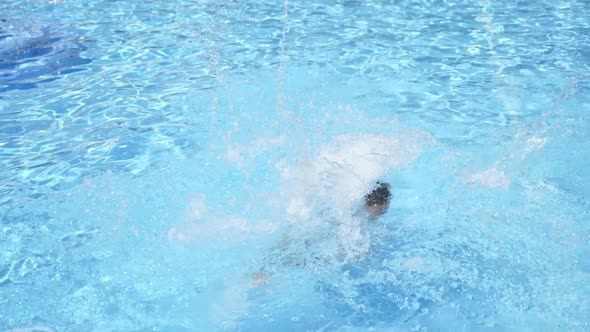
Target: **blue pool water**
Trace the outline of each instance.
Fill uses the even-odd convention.
[[[434,1],[338,0],[334,1],[148,0],[12,0],[0,2],[0,331],[590,331],[590,5],[585,1]],[[370,224],[356,214],[364,193],[379,179],[391,183],[394,197],[389,212]]]

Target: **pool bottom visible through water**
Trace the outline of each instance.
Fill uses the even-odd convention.
[[[331,78],[292,69],[283,91],[277,91],[275,72],[241,84],[235,83],[179,102],[209,105],[200,116],[211,123],[200,151],[184,160],[171,153],[148,171],[132,176],[110,171],[84,178],[80,184],[38,198],[16,199],[3,213],[0,285],[2,289],[0,327],[10,330],[31,325],[53,331],[259,331],[263,330],[308,331],[520,331],[583,330],[588,328],[589,290],[590,281],[586,191],[587,170],[582,163],[589,147],[574,134],[563,135],[562,125],[533,120],[518,126],[479,128],[482,138],[444,139],[443,131],[462,127],[459,122],[442,129],[390,115],[387,109],[354,101],[355,85],[339,88],[324,84]],[[373,223],[355,215],[365,194],[378,179],[390,183],[394,197],[389,211]]]

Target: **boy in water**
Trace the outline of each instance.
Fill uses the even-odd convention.
[[[377,186],[372,189],[369,193],[365,194],[363,208],[367,215],[367,221],[374,221],[382,215],[388,210],[392,196],[390,189],[391,187],[388,183],[377,181]],[[265,284],[269,281],[269,276],[265,271],[264,273],[264,266],[260,271],[253,274],[251,281],[252,286],[256,287]],[[293,265],[299,266],[301,265],[306,266],[305,258],[296,260],[296,261]],[[307,247],[309,241],[305,240],[306,245]]]

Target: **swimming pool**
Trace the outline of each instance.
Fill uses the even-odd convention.
[[[80,331],[589,331],[590,293],[590,113],[590,7],[583,1],[353,1],[218,1],[14,0],[0,2],[0,331]],[[388,212],[372,224],[354,216],[360,200],[376,179],[390,182],[394,197]]]

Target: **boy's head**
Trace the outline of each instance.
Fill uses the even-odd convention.
[[[369,220],[374,220],[386,212],[389,206],[392,195],[390,191],[390,185],[387,183],[378,181],[376,187],[364,197],[365,201],[365,210],[367,211]]]

